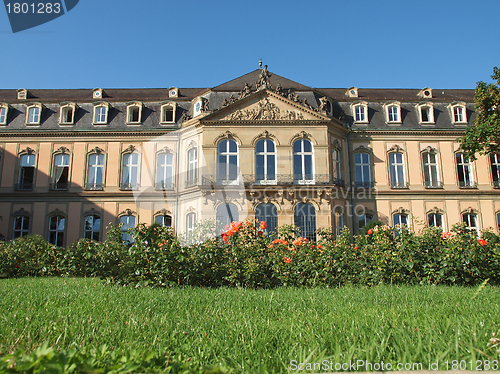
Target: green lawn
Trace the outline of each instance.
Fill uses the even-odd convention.
[[[487,346],[492,334],[500,332],[500,288],[487,286],[478,293],[477,288],[380,286],[371,288],[345,287],[334,289],[309,289],[285,288],[270,290],[178,288],[170,289],[137,289],[106,285],[96,279],[46,278],[0,280],[0,354],[6,354],[18,350],[32,351],[46,341],[58,349],[78,348],[84,352],[106,344],[110,350],[152,350],[162,357],[177,357],[194,365],[207,364],[222,365],[240,372],[256,372],[262,367],[273,373],[289,371],[291,361],[302,362],[312,353],[309,361],[318,362],[326,358],[339,363],[362,360],[374,363],[423,363],[423,369],[428,369],[428,363],[439,361],[441,369],[446,369],[445,361],[499,359],[496,349]]]

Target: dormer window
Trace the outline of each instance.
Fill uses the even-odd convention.
[[[107,124],[108,118],[108,113],[109,105],[106,103],[99,103],[94,106],[93,124]]]
[[[453,123],[456,124],[465,124],[467,123],[466,114],[466,108],[465,103],[454,103],[449,106]]]
[[[60,119],[59,123],[62,125],[70,125],[74,124],[74,119],[76,107],[76,104],[72,103],[68,103],[61,106],[60,111]]]
[[[367,103],[363,102],[359,103],[351,104],[354,120],[355,123],[368,123],[368,110]]]
[[[401,112],[400,103],[398,102],[392,102],[384,105],[386,114],[386,122],[390,124],[400,124],[401,122]]]
[[[129,103],[127,107],[127,124],[140,124],[142,119],[142,103],[136,102],[132,103]]]
[[[8,104],[2,103],[0,103],[0,125],[6,125],[7,123],[7,119],[8,107],[9,109]]]
[[[161,123],[167,123],[171,124],[175,122],[175,117],[176,107],[175,103],[168,103],[161,106]]]
[[[27,107],[26,122],[26,124],[31,125],[38,125],[40,124],[42,108],[42,105],[38,103],[31,105]]]
[[[417,105],[417,113],[419,117],[419,122],[422,124],[434,124],[434,113],[433,104],[431,103],[422,103]]]

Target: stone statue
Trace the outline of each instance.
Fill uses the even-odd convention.
[[[267,89],[272,87],[271,86],[269,80],[272,74],[267,70],[267,65],[264,65],[264,69],[261,72],[259,78],[256,83],[256,86],[257,90]]]

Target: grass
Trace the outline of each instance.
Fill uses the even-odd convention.
[[[33,351],[45,342],[58,349],[76,349],[85,351],[105,345],[111,350],[152,350],[159,356],[174,356],[197,365],[212,364],[232,368],[239,372],[256,372],[264,368],[273,373],[289,372],[291,360],[319,362],[325,359],[340,363],[363,360],[373,363],[422,363],[425,370],[430,362],[439,361],[440,369],[446,369],[445,361],[499,359],[496,349],[488,346],[492,334],[500,331],[500,288],[487,286],[477,293],[478,288],[382,286],[370,288],[346,287],[335,289],[310,289],[284,288],[269,290],[178,288],[168,289],[137,289],[106,285],[96,279],[46,278],[25,278],[0,280],[0,355],[18,350]]]

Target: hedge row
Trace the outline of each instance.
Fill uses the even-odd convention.
[[[265,233],[265,224],[256,222],[231,223],[222,236],[184,247],[170,228],[155,225],[149,226],[141,224],[131,231],[134,241],[130,245],[122,242],[120,227],[110,227],[105,243],[82,239],[65,248],[54,247],[39,236],[29,236],[1,244],[0,249],[0,277],[42,276],[74,276],[101,277],[111,283],[166,287],[174,285],[185,285],[214,287],[225,286],[259,288],[270,288],[282,286],[323,286],[332,287],[348,284],[370,285],[383,284],[436,284],[477,285],[488,279],[490,284],[500,284],[500,237],[490,232],[484,232],[481,240],[463,226],[455,226],[452,232],[446,233],[431,227],[416,234],[404,227],[397,230],[373,223],[353,240],[347,228],[335,240],[329,230],[319,231],[317,243],[300,237],[293,226],[282,226],[273,236]]]

